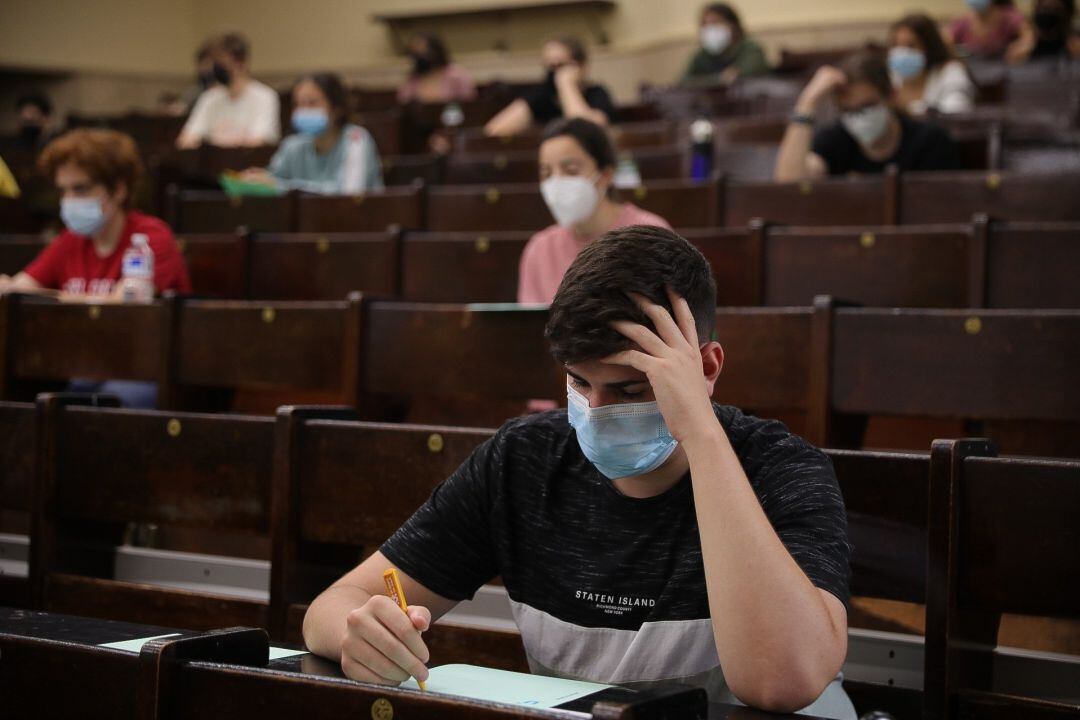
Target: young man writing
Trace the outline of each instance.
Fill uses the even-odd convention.
[[[613,231],[587,246],[571,265],[551,306],[547,335],[568,376],[568,408],[511,420],[465,462],[379,550],[317,598],[305,617],[304,636],[311,651],[340,661],[346,674],[358,680],[395,684],[411,676],[426,679],[429,654],[421,636],[432,622],[497,574],[503,578],[533,672],[611,683],[685,682],[706,687],[714,701],[738,700],[771,711],[794,711],[811,705],[813,714],[842,718],[856,717],[836,677],[846,654],[849,547],[843,503],[828,458],[775,422],[760,420],[709,400],[723,365],[723,349],[713,341],[716,290],[708,264],[698,251],[669,229],[633,226]],[[412,606],[407,617],[381,591],[383,570],[397,566]]]

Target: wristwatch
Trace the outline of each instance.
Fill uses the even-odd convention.
[[[811,126],[815,125],[815,119],[812,115],[795,112],[791,115],[789,119],[791,123],[800,124]]]

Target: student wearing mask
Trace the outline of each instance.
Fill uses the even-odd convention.
[[[1073,29],[1075,14],[1075,0],[1036,0],[1034,7],[1030,25],[1026,25],[1020,39],[1009,48],[1006,57],[1010,62],[1017,63],[1033,60],[1080,57],[1080,41]]]
[[[777,182],[793,182],[830,175],[865,174],[881,173],[889,165],[895,165],[902,171],[956,169],[959,155],[948,133],[937,126],[911,118],[895,107],[895,93],[884,58],[878,52],[864,50],[847,57],[838,67],[826,66],[819,69],[800,96],[781,143],[774,174]],[[834,100],[840,113],[840,120],[814,133],[816,117],[829,98]]]
[[[946,44],[935,22],[925,14],[911,14],[896,22],[890,29],[888,62],[890,74],[896,89],[896,104],[912,115],[922,115],[928,112],[945,113],[970,112],[975,106],[976,88],[963,63],[956,58]]]
[[[440,664],[421,635],[436,620],[497,575],[504,583],[532,672],[539,674],[626,685],[676,682],[704,687],[713,702],[740,701],[761,709],[854,720],[855,712],[838,675],[846,654],[850,551],[843,500],[828,457],[774,421],[758,419],[709,399],[723,367],[724,349],[715,341],[716,287],[707,261],[690,243],[664,227],[633,226],[611,231],[585,248],[572,263],[551,305],[546,332],[553,356],[566,368],[568,408],[512,419],[474,452],[379,549],[314,600],[304,617],[303,637],[309,650],[337,662],[350,679],[391,685],[428,677],[427,663]],[[396,566],[410,605],[407,615],[384,594],[383,571]]]
[[[184,262],[168,224],[132,209],[132,194],[142,170],[135,143],[130,137],[116,131],[100,129],[76,129],[48,144],[38,161],[42,173],[53,179],[61,197],[60,216],[66,228],[24,270],[12,277],[0,274],[0,293],[58,291],[75,299],[120,300],[121,294],[122,257],[132,245],[132,235],[145,234],[154,257],[154,283],[157,293],[169,290],[184,294],[191,293],[192,288]],[[88,382],[76,381],[71,390],[109,392],[120,396],[125,405],[135,407],[154,407],[157,388],[152,384],[124,381]]]
[[[713,3],[705,6],[701,12],[699,32],[700,47],[691,60],[681,79],[684,84],[705,84],[712,83],[731,84],[740,77],[748,77],[767,73],[769,68],[764,52],[760,45],[745,34],[740,18],[732,6],[726,3]]]
[[[1006,52],[1012,44],[1019,40],[1024,30],[1025,22],[1022,14],[1015,6],[1012,0],[965,0],[967,12],[954,20],[949,26],[948,34],[954,46],[961,56],[989,59],[999,59],[1005,56]]]
[[[475,84],[470,74],[461,66],[451,62],[448,52],[442,40],[436,34],[422,33],[411,37],[408,46],[408,54],[412,62],[410,77],[398,88],[398,102],[404,104],[412,102],[433,103],[463,102],[474,100],[477,93]]]
[[[17,138],[16,143],[19,149],[34,151],[39,150],[49,143],[56,135],[52,120],[53,110],[52,103],[46,95],[38,92],[21,95],[16,101],[17,123]]]
[[[249,44],[243,36],[237,33],[229,33],[211,42],[212,72],[216,84],[203,92],[199,97],[177,141],[177,146],[182,149],[194,148],[204,143],[222,147],[250,147],[277,143],[280,137],[279,98],[275,91],[252,78],[249,73]]]
[[[584,246],[607,231],[631,225],[652,225],[671,228],[664,219],[628,203],[615,202],[610,195],[617,156],[604,128],[583,119],[574,118],[556,121],[545,132],[539,150],[539,175],[541,192],[555,220],[555,224],[535,234],[526,245],[519,266],[518,303],[547,304],[552,301],[567,269]]]
[[[243,175],[248,182],[260,182],[287,190],[292,189],[324,194],[355,194],[384,188],[380,160],[374,139],[365,128],[348,122],[348,93],[341,79],[333,73],[316,73],[299,79],[292,92],[293,103],[292,124],[297,133],[285,138],[266,170],[252,168]]]
[[[609,93],[602,85],[586,83],[587,55],[581,41],[572,37],[560,37],[548,41],[543,45],[541,53],[546,75],[543,84],[525,96],[514,101],[500,112],[485,125],[485,134],[493,136],[510,136],[523,132],[534,124],[544,125],[561,117],[586,119],[603,127],[615,121],[616,111]]]

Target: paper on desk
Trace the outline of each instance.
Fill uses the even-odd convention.
[[[125,651],[138,653],[147,642],[155,639],[175,637],[179,637],[179,633],[168,634],[115,642],[101,644],[100,646]],[[280,648],[271,646],[269,649],[269,660],[273,660],[306,654],[306,651],[294,650],[284,648]]]
[[[601,684],[505,671],[464,664],[452,664],[432,668],[425,684],[428,692],[452,695],[478,700],[542,708],[551,708],[602,690],[612,686]],[[410,679],[401,686],[418,690],[415,679]]]

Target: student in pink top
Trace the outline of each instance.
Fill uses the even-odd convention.
[[[973,57],[999,59],[1005,56],[1024,33],[1026,25],[1023,15],[1015,6],[1013,0],[965,0],[968,12],[952,21],[948,29],[948,34],[958,53],[963,57]]]
[[[419,33],[410,38],[408,45],[408,54],[414,64],[408,79],[398,88],[398,101],[403,104],[412,102],[431,103],[464,102],[476,99],[477,90],[471,75],[462,67],[451,62],[448,52],[442,40],[436,35],[428,33]]]
[[[671,228],[664,219],[628,203],[615,202],[610,196],[615,168],[616,155],[607,132],[597,124],[581,118],[567,118],[553,122],[544,133],[539,150],[539,172],[541,193],[557,223],[533,235],[524,250],[519,269],[518,302],[528,304],[549,304],[553,299],[565,272],[581,250],[590,242],[608,231],[632,225],[650,225]]]

